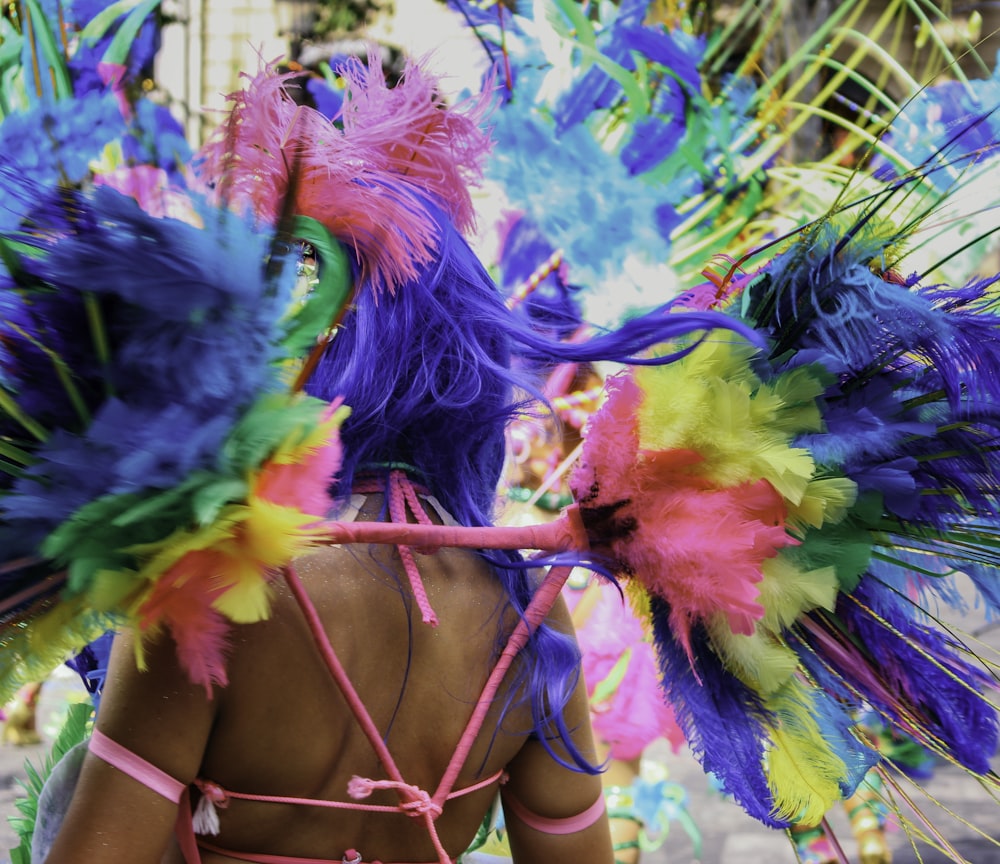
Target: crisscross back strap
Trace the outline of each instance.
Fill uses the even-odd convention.
[[[376,787],[393,788],[400,796],[402,805],[388,810],[422,818],[441,861],[451,860],[440,842],[435,823],[445,801],[450,798],[459,774],[480,731],[501,683],[515,658],[551,610],[572,568],[567,566],[551,568],[509,637],[497,663],[489,675],[455,751],[435,792],[431,795],[404,780],[380,733],[343,667],[323,627],[318,613],[304,588],[294,567],[290,565],[284,569],[285,579],[305,618],[321,656],[351,710],[389,777],[388,781],[373,781],[358,777],[354,792],[367,795]],[[420,510],[406,474],[399,472],[401,479],[396,481],[404,488],[396,494]],[[482,548],[489,548],[491,528],[482,528]],[[462,794],[495,781],[495,777],[455,794]],[[448,527],[423,524],[421,528],[433,535],[433,529]],[[376,809],[371,804],[362,809]],[[382,542],[393,542],[386,537]]]

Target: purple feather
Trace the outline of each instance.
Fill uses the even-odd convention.
[[[691,639],[696,655],[696,676],[685,650],[676,639],[670,624],[669,608],[665,601],[655,595],[650,597],[654,642],[659,660],[662,684],[692,751],[705,770],[715,775],[725,792],[731,795],[751,815],[773,828],[786,826],[772,815],[773,799],[764,769],[764,735],[761,724],[769,716],[756,695],[723,667],[717,655],[707,647],[707,636],[700,625],[692,628]]]

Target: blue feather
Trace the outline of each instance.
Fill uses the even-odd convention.
[[[771,827],[785,827],[771,815],[774,803],[764,768],[764,735],[761,723],[769,717],[756,694],[723,667],[717,655],[707,647],[707,636],[700,624],[692,629],[692,644],[696,646],[696,677],[686,653],[675,637],[669,622],[669,607],[662,598],[651,596],[652,630],[661,672],[661,681],[692,751],[705,770],[716,776],[725,792],[732,795],[749,814]]]
[[[880,691],[865,692],[866,700],[892,721],[906,729],[909,711],[917,716],[925,745],[942,747],[962,765],[980,774],[988,773],[1000,732],[996,712],[978,691],[988,680],[983,670],[960,657],[957,652],[958,646],[941,632],[919,621],[913,603],[872,575],[861,582],[853,595],[860,603],[844,600],[838,610],[848,630],[864,647],[885,686],[907,709],[902,715],[895,700],[887,700]],[[889,567],[884,571],[876,565],[872,568],[885,579],[892,578]],[[852,670],[842,670],[848,678]]]

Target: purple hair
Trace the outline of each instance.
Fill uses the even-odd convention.
[[[486,270],[440,209],[428,205],[438,224],[439,257],[393,294],[376,294],[368,284],[359,286],[352,306],[305,388],[308,393],[328,401],[341,395],[353,411],[340,429],[344,458],[335,494],[346,498],[357,473],[384,472],[403,463],[463,526],[490,526],[505,453],[506,424],[527,408],[526,395],[533,392],[526,378],[510,367],[513,358],[526,357],[554,362],[608,359],[626,361],[648,346],[693,330],[734,325],[716,313],[650,316],[584,343],[563,343],[533,331],[529,323],[509,311]],[[536,629],[524,650],[519,679],[510,690],[530,700],[535,733],[544,744],[554,737],[561,738],[572,763],[582,771],[597,771],[573,746],[561,715],[579,676],[579,653],[573,637],[545,625]],[[495,550],[480,553],[492,564],[514,609],[521,615],[537,586],[536,563],[524,562],[518,553]],[[570,764],[550,749],[559,763]]]

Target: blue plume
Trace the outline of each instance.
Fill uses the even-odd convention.
[[[921,728],[928,730],[932,737],[928,744],[936,740],[963,766],[982,775],[990,771],[990,760],[996,751],[1000,729],[995,711],[978,691],[988,680],[983,670],[958,656],[958,646],[943,633],[917,620],[914,604],[887,583],[901,577],[895,567],[879,567],[877,561],[872,568],[873,574],[863,579],[853,595],[860,603],[843,600],[838,611],[848,630],[864,648],[886,689],[919,718]],[[895,699],[887,699],[881,691],[864,692],[866,700],[892,721],[906,728],[906,716],[900,712]],[[851,670],[841,670],[850,678]]]
[[[697,679],[684,650],[675,637],[669,622],[669,605],[656,595],[650,597],[653,636],[660,667],[661,681],[689,745],[705,770],[717,777],[724,791],[731,795],[751,815],[771,827],[786,827],[772,816],[773,801],[764,769],[764,739],[761,724],[769,717],[756,694],[723,667],[719,657],[707,647],[707,636],[702,625],[693,626],[691,636],[696,653]]]

